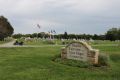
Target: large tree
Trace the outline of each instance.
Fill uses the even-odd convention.
[[[120,37],[119,33],[120,35],[120,28],[111,28],[113,29],[109,29],[106,34],[106,39],[109,40],[113,41],[118,40],[119,40],[119,35]]]
[[[14,31],[13,27],[11,25],[7,19],[8,18],[3,17],[5,16],[0,16],[0,40],[3,40],[4,38],[12,35]]]

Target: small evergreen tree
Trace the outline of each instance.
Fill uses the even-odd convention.
[[[64,39],[68,39],[68,35],[66,31],[64,34]]]

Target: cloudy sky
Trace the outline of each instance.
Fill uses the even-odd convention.
[[[11,23],[15,30],[14,32],[17,33],[31,33],[40,32],[44,31],[47,32],[52,29],[55,29],[57,33],[64,33],[64,31],[68,31],[66,32],[71,33],[83,34],[81,33],[92,34],[96,33],[99,34],[104,34],[109,28],[116,27],[120,27],[120,0],[0,0],[0,15],[3,15],[8,18],[9,22]],[[37,26],[38,23],[41,27],[41,29],[40,30]]]

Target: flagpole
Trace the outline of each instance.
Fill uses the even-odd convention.
[[[56,32],[54,29],[54,34],[55,36]],[[57,38],[55,42],[56,44],[57,46]]]
[[[53,41],[54,39],[54,29],[53,31]]]
[[[50,41],[51,39],[51,31],[49,32],[50,34]]]
[[[41,27],[38,23],[37,26],[39,29],[37,34],[37,38],[39,38],[38,33],[39,35],[39,31]]]

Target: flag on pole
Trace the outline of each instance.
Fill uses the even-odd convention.
[[[52,33],[53,33],[52,29],[51,32]]]
[[[54,33],[57,33],[55,32],[57,31],[53,30]]]
[[[38,24],[37,25],[37,26],[40,30],[41,26]]]

